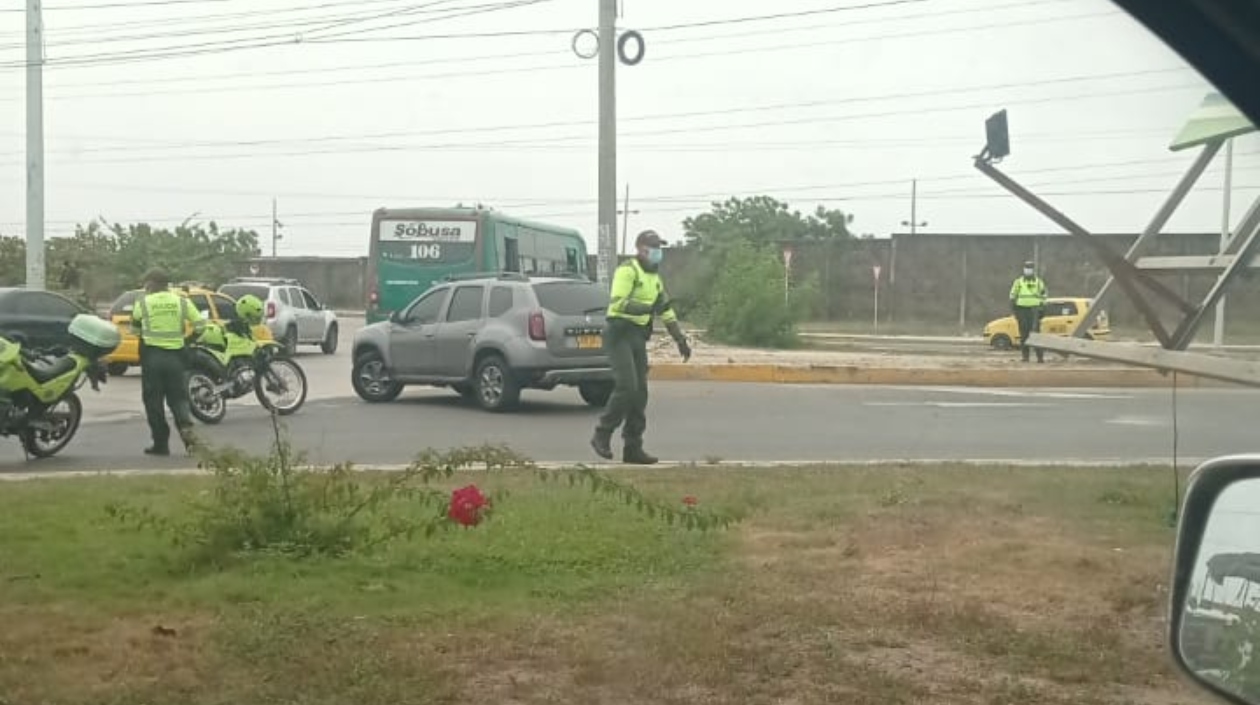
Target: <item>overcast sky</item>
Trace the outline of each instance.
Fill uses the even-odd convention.
[[[578,227],[593,244],[597,215],[597,67],[571,50],[574,32],[597,24],[597,0],[45,0],[46,66],[47,232],[57,236],[100,214],[113,221],[175,224],[190,215],[269,233],[272,197],[284,225],[279,254],[365,255],[371,210],[381,206],[439,206],[478,201],[511,213]],[[618,66],[619,191],[630,185],[631,231],[652,226],[676,238],[682,219],[729,195],[769,194],[807,211],[820,204],[854,214],[856,232],[886,235],[910,218],[912,179],[918,178],[918,215],[926,232],[1047,232],[1055,227],[974,170],[969,159],[983,143],[983,119],[1000,107],[1010,110],[1013,153],[1003,167],[1094,231],[1134,231],[1143,227],[1193,157],[1166,147],[1211,87],[1184,62],[1106,0],[625,0],[619,27],[643,32],[647,58],[637,66]],[[24,15],[21,0],[2,0],[0,21],[0,234],[24,234]],[[1219,231],[1222,211],[1223,159],[1219,159],[1168,229]],[[1250,135],[1235,142],[1233,222],[1260,193],[1260,139]]]

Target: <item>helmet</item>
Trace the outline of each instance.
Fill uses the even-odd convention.
[[[236,301],[235,310],[239,318],[250,324],[255,324],[261,322],[263,315],[263,305],[260,299],[253,295],[247,294]]]

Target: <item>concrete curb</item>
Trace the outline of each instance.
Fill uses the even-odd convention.
[[[1102,468],[1111,469],[1142,468],[1161,469],[1171,465],[1170,458],[1096,459],[1011,459],[989,458],[966,459],[888,458],[889,459],[816,460],[674,461],[665,460],[652,467],[634,466],[611,462],[538,462],[535,467],[544,470],[563,470],[584,466],[603,472],[651,472],[655,470],[702,470],[719,471],[803,469],[840,471],[873,468],[891,468],[958,467],[993,469],[1024,468]],[[0,482],[23,482],[39,480],[57,480],[107,478],[193,477],[210,477],[212,472],[195,468],[156,468],[150,469],[121,468],[117,469],[12,472],[0,473]],[[354,471],[392,473],[404,471],[409,466],[397,464],[367,464],[354,466]],[[1200,466],[1208,458],[1181,458],[1178,463],[1183,468]],[[302,469],[315,470],[320,468],[307,466]],[[458,472],[477,472],[477,470],[461,470]]]
[[[806,366],[755,364],[704,364],[664,363],[651,366],[649,376],[651,380],[796,384],[880,385],[885,386],[955,386],[1009,388],[1170,388],[1173,382],[1173,377],[1153,370],[1139,368],[1063,369],[1030,367],[1014,369],[886,368],[846,366]],[[1176,380],[1180,388],[1227,387],[1235,385],[1182,373]]]

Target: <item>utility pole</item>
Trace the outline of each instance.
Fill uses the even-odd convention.
[[[1220,246],[1222,253],[1230,236],[1231,226],[1230,219],[1233,161],[1233,139],[1228,139],[1226,145],[1223,203]],[[1224,341],[1225,315],[1225,297],[1222,295],[1215,309],[1214,336],[1214,345],[1218,347],[1222,346]]]
[[[616,235],[616,117],[615,71],[617,58],[615,28],[618,9],[617,0],[599,0],[599,49],[598,53],[599,73],[599,179],[599,213],[597,278],[607,285],[611,286],[611,274],[617,246]]]
[[[917,228],[928,226],[928,223],[918,221],[917,214],[917,179],[912,180],[911,203],[911,217],[909,221],[902,221],[902,225],[910,227],[910,233],[912,236],[917,234]]]
[[[27,115],[27,198],[26,221],[26,285],[28,289],[41,290],[45,289],[45,258],[44,237],[45,223],[43,105],[42,75],[43,61],[43,31],[41,15],[41,0],[28,0],[26,45],[27,51],[26,101]]]
[[[273,197],[272,210],[272,258],[277,258],[277,248],[278,240],[282,238],[279,230],[283,225],[278,221],[277,200]]]

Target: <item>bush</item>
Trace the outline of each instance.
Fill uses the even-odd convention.
[[[222,567],[244,554],[267,553],[299,558],[364,553],[394,540],[433,535],[439,530],[474,525],[489,515],[493,502],[472,485],[451,492],[432,486],[435,482],[452,479],[456,472],[470,469],[532,471],[542,482],[561,481],[588,486],[592,492],[612,496],[646,515],[689,529],[707,530],[729,526],[733,518],[699,511],[686,503],[681,508],[649,499],[633,487],[583,467],[554,471],[540,469],[530,460],[505,447],[488,445],[445,451],[425,450],[404,470],[384,477],[360,472],[348,463],[328,468],[305,467],[274,424],[277,438],[268,456],[252,456],[232,449],[200,451],[201,468],[212,471],[212,489],[189,500],[177,518],[161,516],[147,508],[113,504],[105,508],[109,515],[138,529],[153,529],[165,534],[183,551],[191,567]],[[468,498],[477,498],[477,511],[469,515]],[[417,505],[423,508],[417,521]]]
[[[785,297],[784,284],[785,270],[779,255],[771,250],[742,243],[733,247],[727,254],[714,282],[707,309],[707,328],[709,336],[720,342],[737,345],[786,348],[796,346],[798,342],[796,326],[807,310],[816,291],[811,282],[792,288]]]

